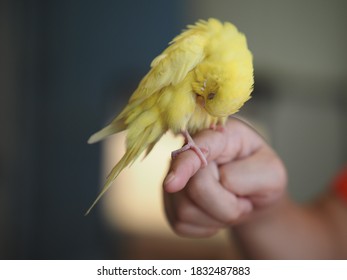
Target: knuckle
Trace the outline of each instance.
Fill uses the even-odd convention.
[[[224,216],[222,217],[223,221],[223,223],[227,225],[231,225],[233,224],[240,218],[241,214],[240,210],[237,208],[236,208],[231,211],[226,212]]]
[[[287,182],[287,174],[286,169],[283,163],[278,157],[275,156],[268,160],[267,164],[273,175],[273,176],[269,177],[273,179],[269,182],[268,186],[269,190],[275,191],[278,192],[282,192],[286,188]]]
[[[190,213],[189,208],[187,205],[180,205],[176,210],[176,220],[179,222],[184,222],[188,220],[189,220]]]
[[[210,237],[216,234],[219,230],[218,228],[197,228],[191,227],[191,225],[190,224],[178,222],[179,223],[175,223],[172,227],[173,231],[179,236],[183,237],[202,238]]]
[[[186,236],[188,233],[185,229],[183,225],[183,223],[178,222],[174,222],[176,223],[172,224],[172,228],[175,233],[180,236]]]
[[[284,190],[286,188],[287,182],[287,172],[285,167],[282,161],[278,159],[276,160],[280,163],[278,163],[278,176],[277,181],[281,188],[281,190]]]
[[[193,238],[206,237],[200,234],[202,233],[192,231],[188,229],[187,230],[186,224],[180,223],[179,225],[178,223],[174,229],[175,234],[176,234],[181,237],[189,238]]]
[[[196,178],[198,177],[194,177],[190,180],[189,185],[187,189],[186,188],[188,197],[194,201],[198,200],[203,196],[204,192],[205,185],[204,182],[198,182],[200,181]]]
[[[230,190],[234,184],[232,176],[229,176],[229,173],[226,165],[222,165],[219,167],[219,171],[220,181],[221,185],[225,187],[225,188]]]

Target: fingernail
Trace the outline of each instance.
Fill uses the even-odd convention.
[[[164,185],[166,185],[170,183],[175,177],[174,172],[170,171],[168,175],[166,177],[164,181]]]

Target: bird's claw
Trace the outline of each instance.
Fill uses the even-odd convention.
[[[188,132],[183,132],[183,134],[186,140],[186,144],[181,148],[172,152],[171,155],[171,156],[173,159],[178,156],[177,155],[190,149],[194,151],[197,155],[199,158],[201,162],[201,167],[203,167],[207,166],[207,162],[206,155],[208,152],[208,150],[204,148],[199,148],[195,143],[191,137]]]

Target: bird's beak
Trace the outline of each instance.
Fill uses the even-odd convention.
[[[196,96],[196,100],[197,104],[198,104],[203,108],[205,108],[205,100],[203,96],[197,94]]]

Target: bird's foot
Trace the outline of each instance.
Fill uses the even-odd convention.
[[[186,132],[186,131],[182,133],[185,138],[185,142],[186,144],[181,148],[172,152],[170,156],[174,159],[177,155],[190,149],[194,151],[197,155],[201,161],[201,166],[203,167],[207,166],[207,160],[205,154],[207,154],[208,151],[207,150],[203,148],[199,148],[191,137],[188,132]]]
[[[222,132],[222,134],[225,130],[224,126],[221,124],[212,124],[210,127],[210,129],[220,132]]]

